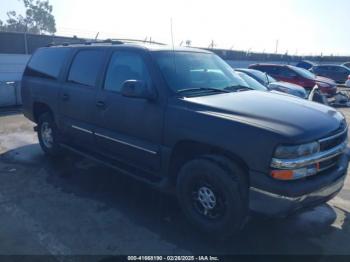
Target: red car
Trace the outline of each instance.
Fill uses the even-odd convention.
[[[266,73],[277,79],[277,80],[291,83],[299,85],[303,87],[308,91],[311,91],[314,86],[318,85],[321,91],[328,96],[332,96],[336,94],[337,90],[337,86],[336,82],[330,79],[323,77],[317,76],[309,71],[305,69],[292,66],[288,65],[268,64],[255,64],[248,67],[251,69],[255,69]]]

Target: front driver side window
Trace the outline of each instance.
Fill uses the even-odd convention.
[[[140,80],[146,82],[148,87],[150,83],[150,78],[145,64],[140,54],[128,51],[116,51],[112,56],[107,72],[105,80],[104,89],[111,91],[120,92],[121,89],[124,82],[128,80]]]

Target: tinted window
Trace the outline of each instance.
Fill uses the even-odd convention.
[[[255,77],[257,78],[262,82],[266,84],[278,81],[266,73],[260,72],[262,71],[254,70],[249,70],[249,74],[250,73]]]
[[[103,62],[104,55],[104,51],[100,50],[85,50],[77,53],[75,57],[71,66],[68,78],[69,82],[75,83],[92,87],[95,86],[98,74]]]
[[[333,71],[336,71],[340,73],[347,73],[350,71],[345,67],[344,67],[338,66],[340,67],[335,67],[335,70]]]
[[[317,73],[321,72],[328,71],[328,67],[324,66],[318,66],[314,68],[313,69],[312,71]]]
[[[291,68],[301,76],[303,77],[311,80],[315,80],[316,76],[311,72],[305,69],[291,66]]]
[[[335,71],[336,68],[332,66],[326,66],[322,69],[329,71]]]
[[[258,70],[264,72],[271,75],[278,75],[279,73],[279,68],[270,66],[259,66],[255,68],[253,68]]]
[[[287,78],[292,78],[297,76],[297,75],[294,71],[290,69],[285,67],[281,67],[278,73],[279,76]]]
[[[150,83],[150,78],[145,64],[142,58],[139,54],[131,52],[124,51],[118,51],[113,54],[107,71],[104,88],[107,90],[119,92],[121,89],[124,82],[128,80],[138,80],[145,81],[149,87]]]
[[[248,86],[256,90],[268,91],[267,90],[267,88],[254,79],[248,75],[244,73],[240,72],[237,72],[238,75],[246,82]]]
[[[184,91],[189,89],[204,88],[212,88],[225,90],[237,87],[238,88],[242,86],[247,86],[247,85],[228,64],[216,55],[210,53],[184,52],[155,52],[154,55],[157,63],[166,81],[171,89],[176,92]]]
[[[69,49],[65,48],[43,48],[35,52],[28,65],[24,73],[25,76],[42,77],[42,78],[57,79],[59,75],[62,66],[67,56]]]

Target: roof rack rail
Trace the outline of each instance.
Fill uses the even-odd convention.
[[[149,40],[128,39],[106,39],[104,40],[87,40],[79,42],[72,42],[54,43],[50,43],[47,45],[48,47],[57,46],[65,46],[80,45],[84,45],[103,44],[116,44],[135,43],[145,43],[161,45],[166,45],[166,44]]]
[[[158,42],[151,40],[146,40],[148,39],[143,40],[137,39],[126,39],[120,38],[122,39],[116,38],[118,39],[108,39],[106,40],[116,41],[120,41],[124,43],[132,43],[134,42],[154,44],[161,45],[167,45],[164,43]]]
[[[101,44],[105,43],[114,44],[124,44],[124,42],[116,40],[107,39],[105,40],[85,40],[78,42],[72,42],[54,43],[50,43],[47,45],[48,47],[55,46],[63,46],[80,45],[84,45]]]

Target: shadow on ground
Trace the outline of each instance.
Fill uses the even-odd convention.
[[[326,205],[323,205],[307,212],[302,213],[286,219],[272,219],[256,216],[252,217],[239,235],[225,242],[218,242],[197,232],[185,219],[174,197],[159,192],[139,182],[119,174],[114,171],[75,155],[69,154],[61,160],[51,160],[43,155],[37,144],[33,144],[17,148],[0,155],[1,162],[27,166],[33,166],[46,172],[46,183],[58,189],[64,194],[71,194],[81,199],[87,199],[96,201],[100,204],[97,213],[115,209],[122,213],[128,220],[153,232],[163,239],[183,249],[195,254],[314,254],[332,253],[339,254],[350,253],[349,244],[350,237],[349,232],[349,212]],[[340,212],[343,217],[340,226],[334,226]]]

